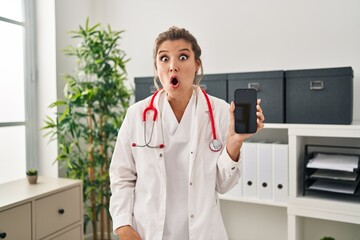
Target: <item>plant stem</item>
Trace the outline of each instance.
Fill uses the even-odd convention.
[[[89,157],[89,169],[88,167],[89,173],[89,180],[91,185],[93,185],[95,180],[94,167],[93,145],[93,136],[92,115],[92,108],[88,106],[88,117],[89,137],[88,155]],[[93,222],[92,220],[93,232],[93,240],[97,240],[97,234],[96,213],[96,194],[95,189],[97,188],[93,188],[91,192],[91,202],[92,214]]]

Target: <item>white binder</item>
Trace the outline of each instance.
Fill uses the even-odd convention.
[[[288,198],[288,145],[286,144],[273,144],[273,169],[274,173],[273,184],[273,189],[274,195],[273,200],[277,202],[287,202]]]
[[[254,142],[244,142],[242,147],[243,161],[242,159],[243,171],[243,175],[242,173],[243,179],[242,178],[243,187],[243,194],[244,198],[257,198],[257,155],[258,151],[257,149],[258,144]]]
[[[260,143],[262,142],[258,143],[258,198],[264,200],[272,200],[273,198],[273,191],[272,187],[273,183],[272,184],[273,178],[273,171],[272,154],[273,144],[271,143]]]

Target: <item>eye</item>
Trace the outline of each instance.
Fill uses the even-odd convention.
[[[178,58],[182,61],[184,61],[188,59],[188,56],[186,55],[182,55]]]
[[[160,61],[165,62],[169,60],[170,59],[166,56],[160,56]]]

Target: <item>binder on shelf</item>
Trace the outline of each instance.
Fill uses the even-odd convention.
[[[271,200],[273,197],[272,181],[273,175],[273,165],[272,152],[273,144],[271,143],[265,143],[259,142],[258,145],[258,188],[257,186],[258,192],[258,198],[262,200]]]
[[[273,200],[277,202],[287,202],[288,200],[288,144],[280,144],[274,143],[273,146]]]
[[[246,198],[257,198],[257,192],[258,192],[257,188],[258,184],[257,179],[257,170],[258,166],[257,161],[258,147],[258,143],[254,142],[244,142],[242,147],[243,155],[243,175],[242,173],[243,179],[243,196]]]
[[[303,196],[312,192],[327,194],[332,194],[339,195],[351,198],[354,197],[360,197],[360,166],[360,154],[359,156],[360,148],[358,147],[328,146],[318,145],[305,145],[304,180]],[[319,149],[328,149],[325,151],[319,151]],[[316,150],[310,151],[309,148],[312,148]]]

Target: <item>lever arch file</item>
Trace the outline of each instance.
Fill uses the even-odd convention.
[[[288,198],[288,144],[273,144],[273,197],[274,201],[279,202],[287,202]]]
[[[257,158],[258,150],[258,143],[254,142],[244,142],[242,147],[243,155],[243,196],[246,198],[257,198],[257,192],[258,184],[257,177],[258,179],[257,172],[258,166],[257,162],[258,162]]]

